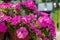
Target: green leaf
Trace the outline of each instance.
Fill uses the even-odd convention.
[[[6,13],[7,11],[6,10],[2,10],[2,12]]]
[[[16,30],[16,29],[13,25],[12,26],[10,22],[7,22],[8,30],[12,32]]]
[[[36,28],[39,28],[39,26],[36,22]]]
[[[33,40],[37,40],[37,35],[32,32],[31,34],[30,32],[30,35]]]
[[[45,37],[45,35],[46,34],[42,33],[42,36]]]

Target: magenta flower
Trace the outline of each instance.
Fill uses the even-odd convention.
[[[34,22],[30,24],[30,29],[34,30],[35,28],[36,30],[36,26]]]
[[[26,16],[23,16],[22,18],[22,22],[23,24],[27,24],[27,20]]]
[[[53,20],[49,17],[43,16],[44,17],[39,17],[38,22],[37,20],[38,24],[42,27],[45,27],[49,25],[54,25],[54,24]]]
[[[19,2],[15,4],[14,3],[12,7],[14,7],[18,12],[20,9],[20,4],[22,3]]]
[[[40,35],[41,34],[41,30],[40,30],[36,28],[36,24],[34,23],[33,22],[30,26],[30,29],[35,33],[37,34],[35,35]]]
[[[8,8],[12,6],[12,4],[10,3],[2,2],[4,3],[0,4],[0,8]]]
[[[24,27],[22,27],[18,29],[17,28],[16,33],[18,38],[22,38],[23,39],[27,37],[28,36],[28,32],[26,28]]]
[[[41,34],[41,30],[35,28],[33,31],[37,34],[35,35],[40,35]]]
[[[21,18],[20,17],[18,14],[17,17],[16,15],[13,19],[12,17],[11,24],[14,25],[18,25],[16,24],[20,23]]]
[[[7,16],[5,14],[4,19],[5,20],[9,22],[11,22],[12,18],[13,17]]]
[[[48,29],[54,29],[55,30],[56,29],[54,25],[48,25]]]
[[[37,13],[41,16],[48,16],[49,18],[49,14],[44,12],[39,12]]]
[[[27,0],[29,1],[23,2],[21,3],[26,6],[26,7],[31,9],[35,9],[36,6],[35,6],[33,1],[29,0],[31,1]]]
[[[50,26],[49,25],[50,29],[49,35],[55,37],[56,37],[56,31],[55,26]]]
[[[56,37],[56,31],[52,30],[50,30],[49,35],[55,37]]]
[[[36,16],[34,14],[30,14],[30,16],[35,22],[37,20]]]
[[[26,5],[26,7],[30,8],[33,7],[34,7],[34,2],[32,1],[28,1]]]
[[[44,18],[39,18],[37,22],[38,23],[40,27],[46,27],[46,25],[43,19]]]
[[[0,32],[6,32],[7,28],[7,27],[4,22],[1,22],[0,25]]]
[[[14,17],[13,18],[9,16],[4,16],[4,20],[9,21],[7,22],[11,22],[11,24],[15,26],[16,24],[17,26],[18,22],[19,24],[21,19],[19,15],[18,15]]]
[[[26,24],[31,22],[31,20],[37,21],[36,20],[36,19],[35,15],[31,14],[27,16],[23,16],[22,19],[22,23]]]
[[[28,15],[29,16],[26,16],[28,22],[26,23],[30,23],[31,19],[32,18]]]

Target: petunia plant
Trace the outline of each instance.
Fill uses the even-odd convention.
[[[32,38],[29,40],[52,40],[56,39],[55,36],[56,38],[55,26],[54,25],[54,21],[48,16],[50,15],[44,12],[39,12],[36,6],[33,1],[34,0],[26,0],[28,1],[24,1],[13,4],[6,3],[2,3],[0,6],[1,6],[0,9],[0,25],[1,25],[3,26],[0,26],[0,30],[1,29],[0,32],[3,32],[1,31],[6,32],[7,29],[7,27],[10,32],[15,32],[17,37],[17,38],[21,39],[25,39],[28,35]],[[5,29],[2,28],[1,27],[5,27]],[[39,16],[38,17],[38,15],[39,15]],[[3,22],[2,23],[2,21],[3,21]],[[5,23],[4,24],[4,22],[5,22]],[[6,24],[6,25],[5,26],[5,24]]]

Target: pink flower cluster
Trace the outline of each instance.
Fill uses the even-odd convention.
[[[4,3],[0,4],[0,8],[8,8],[12,6],[12,4],[10,3],[2,2]]]
[[[5,14],[3,12],[0,12],[0,32],[6,32],[7,29],[7,25],[5,23],[6,20],[8,23],[11,23],[11,25],[16,26],[19,24],[19,28],[18,29],[16,28],[17,29],[16,32],[18,38],[21,38],[23,39],[26,38],[28,35],[29,34],[29,31],[28,31],[30,29],[30,31],[32,31],[34,34],[36,34],[38,38],[40,37],[42,40],[50,40],[50,38],[44,36],[46,36],[46,33],[45,32],[47,32],[48,34],[47,34],[49,37],[53,37],[54,40],[54,37],[56,37],[56,32],[55,32],[56,30],[55,30],[54,21],[49,17],[49,14],[46,13],[44,12],[39,12],[39,11],[37,11],[37,7],[34,5],[34,2],[32,0],[25,1],[25,2],[23,1],[23,2],[18,2],[18,3],[12,5],[12,4],[3,2],[2,4],[0,4],[0,8],[10,8],[11,7],[15,8],[17,11],[20,11],[20,6],[23,5],[27,8],[34,10],[35,13],[39,14],[40,16],[38,19],[37,16],[36,16],[32,13],[29,14],[29,15],[26,15],[26,16],[17,15],[15,14],[14,17],[12,17],[13,15],[12,16],[9,16]],[[41,35],[44,34],[44,35]],[[27,28],[27,27],[29,27]],[[30,28],[28,29],[28,28]],[[13,13],[13,12],[12,12]],[[14,27],[15,28],[15,27]],[[48,31],[48,32],[47,32]]]
[[[38,35],[38,36],[42,34],[42,31],[39,28],[42,28],[45,29],[45,28],[48,28],[50,31],[49,31],[49,36],[52,36],[55,37],[56,36],[56,32],[55,32],[55,26],[54,26],[54,23],[53,20],[48,16],[45,15],[40,17],[38,19],[35,17],[35,15],[31,14],[27,16],[22,16],[21,18],[19,15],[17,15],[12,18],[12,17],[8,16],[5,15],[4,20],[9,21],[12,25],[16,26],[18,23],[22,22],[23,24],[27,24],[31,26],[29,27],[32,30],[32,32],[34,32],[36,35]],[[20,29],[17,29],[16,33],[17,33],[17,36],[18,38],[23,38],[23,39],[26,38],[27,35],[28,35],[28,31],[26,30],[26,27],[20,27]],[[38,23],[39,26],[39,28],[36,28],[36,22]],[[33,22],[31,23],[31,21]],[[48,40],[47,38],[46,40]],[[24,36],[24,35],[26,35]],[[45,38],[44,39],[45,40]],[[33,20],[33,21],[32,20]],[[26,30],[26,31],[25,30]]]
[[[17,25],[20,21],[21,19],[19,15],[18,15],[14,17],[13,18],[9,16],[5,16],[4,19],[5,20],[9,22],[11,22],[12,25]]]
[[[34,23],[33,22],[30,26],[30,29],[35,33],[37,33],[35,34],[39,36],[41,33],[41,31],[40,30],[36,28],[36,24]]]
[[[31,20],[37,21],[36,20],[38,19],[34,16],[36,15],[31,14],[27,16],[24,16],[21,18],[23,23],[26,24],[31,22]]]
[[[50,30],[49,33],[50,36],[56,37],[56,32],[54,24],[54,22],[46,13],[45,16],[43,13],[45,12],[40,13],[43,14],[44,16],[39,17],[38,22],[37,20],[38,25],[42,28],[48,28]],[[48,38],[44,38],[43,40],[50,40]]]
[[[20,23],[21,20],[23,24],[25,24],[30,23],[32,19],[35,20],[36,20],[36,18],[32,13],[31,15],[25,16],[20,17],[19,15],[14,16],[13,18],[9,16],[4,15],[6,16],[4,16],[4,20],[11,22],[12,25],[18,25],[16,24]],[[30,16],[31,16],[31,17],[30,18]]]

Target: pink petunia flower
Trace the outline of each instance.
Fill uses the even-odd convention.
[[[35,10],[36,8],[36,7],[33,1],[31,0],[29,0],[25,2],[23,0],[22,4],[24,5],[28,8]]]
[[[22,22],[23,24],[27,24],[27,20],[26,16],[23,16],[22,18]]]
[[[35,22],[37,20],[36,16],[34,14],[30,14],[30,16]]]
[[[7,16],[5,14],[4,19],[5,20],[9,22],[11,22],[12,18],[13,17]]]
[[[41,34],[41,30],[35,28],[33,31],[37,34],[35,35],[40,35]]]
[[[31,19],[32,18],[28,15],[29,16],[26,16],[28,22],[26,23],[30,23]]]
[[[55,37],[56,37],[56,31],[55,26],[50,25],[49,28],[50,30],[49,35]]]
[[[12,26],[13,25],[18,25],[16,24],[20,23],[21,19],[19,15],[18,15],[14,17],[13,17],[11,21]]]
[[[45,27],[49,25],[54,25],[54,24],[53,20],[49,17],[45,16],[41,17],[39,17],[38,22],[37,20],[38,24],[42,27]]]
[[[17,37],[21,39],[22,38],[23,39],[27,37],[28,36],[28,32],[26,28],[24,27],[20,27],[20,28],[16,30]]]
[[[39,12],[37,13],[41,16],[48,16],[49,18],[49,14],[44,12]]]
[[[30,29],[34,30],[36,27],[35,23],[34,22],[30,24]]]
[[[7,25],[6,27],[5,22],[1,22],[0,25],[0,32],[6,32],[7,28]]]
[[[40,35],[41,34],[41,30],[40,30],[36,28],[36,24],[34,23],[32,23],[30,27],[31,30],[35,33],[37,34],[35,35]]]
[[[0,8],[8,8],[12,6],[12,4],[10,3],[2,2],[4,3],[0,4]]]

